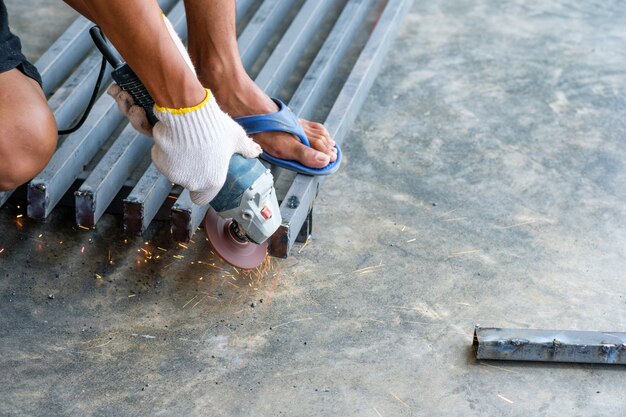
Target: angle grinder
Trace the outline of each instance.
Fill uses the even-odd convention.
[[[258,159],[248,159],[235,153],[230,160],[226,182],[212,202],[204,220],[204,227],[206,235],[216,252],[229,264],[244,269],[251,269],[260,265],[265,259],[267,252],[267,241],[280,225],[282,220],[271,173]],[[97,25],[90,29],[90,34],[95,44],[109,64],[113,67],[111,74],[115,82],[132,96],[136,104],[140,105],[145,111],[149,122],[153,125],[158,121],[153,113],[154,102],[140,80],[106,40],[101,30]]]

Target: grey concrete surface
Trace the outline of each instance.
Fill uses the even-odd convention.
[[[475,362],[470,349],[473,325],[625,331],[626,325],[626,182],[626,50],[625,1],[436,1],[415,3],[345,147],[345,167],[326,182],[316,203],[315,239],[287,260],[273,262],[270,270],[245,277],[229,268],[217,269],[201,235],[187,248],[172,248],[162,227],[146,245],[139,239],[123,243],[120,218],[107,215],[94,233],[72,227],[72,211],[58,210],[46,224],[15,217],[25,212],[18,200],[0,210],[0,387],[0,416],[600,416],[625,414],[626,369],[609,366]],[[26,48],[41,41],[25,37]]]

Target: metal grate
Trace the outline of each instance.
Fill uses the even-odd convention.
[[[246,70],[256,74],[256,83],[271,96],[277,96],[287,102],[299,117],[321,119],[340,145],[359,112],[412,0],[267,0],[263,1],[239,0],[237,4],[238,25],[243,27],[237,40]],[[76,132],[61,139],[59,147],[44,171],[27,185],[28,217],[45,220],[68,192],[78,186],[74,193],[77,225],[94,228],[101,216],[123,200],[124,230],[128,235],[142,235],[171,196],[176,193],[176,200],[171,209],[171,230],[174,241],[187,242],[195,232],[208,209],[193,204],[186,189],[180,192],[148,162],[151,139],[134,131],[117,109],[114,100],[105,94],[101,94],[85,124]],[[42,75],[44,88],[59,126],[67,126],[79,117],[90,94],[99,66],[100,56],[92,45],[88,32],[91,22],[79,17],[36,63]],[[312,210],[315,198],[324,178],[296,174],[272,167],[284,223],[270,240],[270,256],[287,257],[294,242],[308,239],[312,228]],[[187,36],[183,3],[175,0],[160,0],[160,4],[184,41]],[[0,193],[0,206],[6,202],[12,192]],[[104,86],[111,81],[107,71]]]

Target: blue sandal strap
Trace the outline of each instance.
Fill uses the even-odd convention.
[[[289,133],[293,135],[305,145],[311,148],[311,145],[296,115],[281,100],[272,98],[279,108],[278,112],[273,113],[239,117],[234,119],[239,124],[242,126],[248,135],[270,131],[276,131]],[[314,168],[308,167],[296,161],[278,158],[265,152],[260,155],[261,158],[277,166],[303,174],[315,176],[318,175],[327,175],[336,172],[342,160],[342,154],[338,145],[334,145],[337,150],[337,159],[323,168]]]
[[[243,127],[246,132],[250,135],[263,132],[274,131],[286,132],[294,135],[305,145],[311,147],[310,143],[296,116],[289,107],[284,104],[281,100],[273,98],[272,100],[278,105],[279,109],[277,112],[273,113],[239,117],[233,119]]]

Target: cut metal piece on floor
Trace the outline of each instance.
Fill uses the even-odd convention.
[[[474,332],[473,347],[477,359],[484,359],[518,361],[563,362],[609,364],[619,364],[626,365],[626,332],[616,332],[516,329],[492,328],[482,328],[477,325]]]

